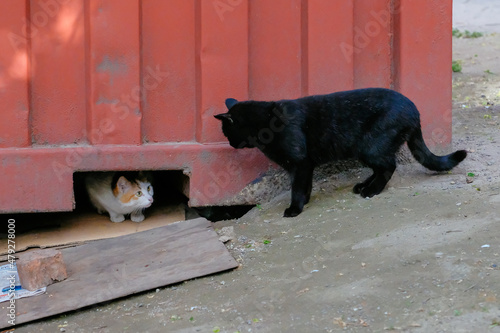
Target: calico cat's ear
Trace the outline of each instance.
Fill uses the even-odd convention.
[[[225,119],[231,121],[229,122],[233,123],[233,119],[232,119],[230,114],[228,113],[224,113],[222,114],[214,115],[215,118],[222,121],[223,120]]]
[[[228,109],[230,109],[237,103],[239,102],[237,100],[232,98],[228,98],[227,100],[226,98],[225,104]]]
[[[123,176],[121,176],[118,180],[116,185],[120,193],[126,193],[131,186],[131,183]]]

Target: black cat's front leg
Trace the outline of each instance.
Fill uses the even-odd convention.
[[[353,192],[356,194],[360,194],[364,188],[366,188],[375,178],[375,174],[372,174],[371,176],[364,181],[355,185],[353,189]]]
[[[302,212],[304,205],[309,201],[312,189],[313,166],[309,162],[304,162],[299,165],[295,167],[290,174],[292,181],[292,188],[291,203],[290,207],[286,209],[284,213],[284,217],[294,217],[298,215]]]

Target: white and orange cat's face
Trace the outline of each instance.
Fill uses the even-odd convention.
[[[135,210],[144,209],[150,207],[153,202],[153,188],[150,182],[146,180],[142,180],[138,179],[133,182],[128,181],[123,175],[118,180],[115,187],[113,189],[113,193],[118,200],[126,207],[131,207],[129,208]]]

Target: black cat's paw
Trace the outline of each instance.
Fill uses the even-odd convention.
[[[302,211],[302,210],[295,207],[290,207],[286,209],[283,216],[286,217],[294,217],[299,215]]]
[[[363,183],[360,183],[356,184],[353,188],[353,193],[358,194],[360,194],[364,188],[365,187]]]
[[[366,187],[362,189],[359,194],[364,198],[370,198],[381,193],[381,190],[376,190],[370,188],[370,187]]]

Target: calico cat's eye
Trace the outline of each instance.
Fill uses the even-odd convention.
[[[150,192],[151,192],[152,188],[150,184],[147,188],[147,191]]]
[[[141,192],[143,191],[138,191],[136,194],[137,197],[141,197],[143,193]]]

